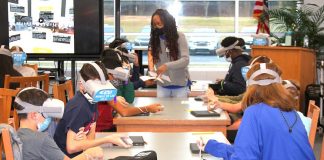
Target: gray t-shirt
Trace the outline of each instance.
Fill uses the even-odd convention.
[[[23,157],[25,159],[29,159],[48,160],[63,160],[65,155],[64,154],[60,149],[52,138],[46,133],[32,131],[31,129],[25,128],[20,128],[17,132],[18,136],[19,136],[23,143],[23,149],[22,147]]]

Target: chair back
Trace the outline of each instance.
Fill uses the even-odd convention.
[[[19,91],[19,89],[15,90],[3,88],[0,88],[0,96],[2,100],[3,101],[1,106],[0,107],[0,123],[7,123],[8,121],[8,117],[9,119],[12,114],[15,120],[14,125],[15,127],[19,127],[19,123],[18,116],[16,110],[11,111],[12,101],[15,96],[16,96]]]
[[[53,94],[54,98],[61,100],[66,104],[68,100],[72,99],[74,95],[73,87],[72,85],[72,81],[70,80],[66,81],[65,83],[61,84],[54,84],[53,87]]]
[[[38,87],[39,84],[39,88],[43,89],[44,91],[48,93],[49,91],[49,75],[47,74],[43,74],[45,75],[40,75],[32,77],[15,76],[5,75],[4,86],[4,88],[9,88],[11,83],[17,83],[19,84],[19,88],[34,87]]]
[[[318,122],[320,112],[320,108],[319,107],[315,105],[315,101],[314,100],[310,100],[308,108],[307,117],[311,118],[311,126],[309,136],[309,141],[311,145],[312,148],[314,148],[314,145],[316,133]]]
[[[1,151],[0,153],[2,153],[2,148],[4,149],[4,153],[5,153],[6,160],[14,160],[14,155],[13,153],[11,140],[9,130],[5,128],[4,127],[1,131],[1,142],[2,142],[0,146],[1,147],[0,151]],[[0,157],[1,158],[2,158],[2,154]]]

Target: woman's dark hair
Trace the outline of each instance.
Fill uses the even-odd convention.
[[[90,79],[94,80],[92,79],[97,79],[101,80],[100,77],[99,73],[98,72],[94,66],[88,63],[85,63],[82,67],[80,71],[80,74],[84,81],[90,80]],[[100,67],[104,74],[106,80],[108,80],[108,76],[107,71],[105,67],[101,62],[97,61],[95,63]]]
[[[34,89],[30,89],[24,90],[18,93],[17,98],[18,98],[23,101],[37,106],[42,106],[45,101],[49,98],[50,98],[49,94],[48,94],[44,91],[39,89],[33,88]],[[20,105],[19,104],[15,102],[14,104],[14,108],[18,110],[22,110],[26,108],[25,107]],[[18,114],[19,119],[25,119],[27,118],[27,114],[25,113],[21,113],[23,114]]]
[[[177,60],[179,56],[178,41],[179,35],[178,35],[176,23],[174,18],[167,10],[163,9],[158,9],[152,14],[151,21],[151,27],[150,40],[149,47],[151,47],[153,58],[153,62],[155,63],[160,61],[160,57],[159,56],[161,49],[160,44],[160,40],[159,35],[157,31],[154,27],[153,20],[154,15],[158,15],[163,23],[164,23],[163,31],[166,39],[166,46],[169,50],[169,56],[171,61],[173,61]]]

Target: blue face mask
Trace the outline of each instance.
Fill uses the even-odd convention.
[[[247,80],[247,73],[251,67],[249,66],[245,66],[241,68],[242,77],[243,77],[246,82]]]
[[[22,66],[26,60],[27,58],[27,56],[25,52],[13,52],[12,54],[13,62],[15,66]]]
[[[46,118],[43,123],[38,124],[38,131],[42,132],[46,130],[49,126],[52,120],[52,118],[48,117],[50,118]]]

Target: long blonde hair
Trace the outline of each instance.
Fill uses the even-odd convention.
[[[295,109],[295,101],[292,95],[285,89],[281,83],[270,83],[272,84],[261,86],[263,85],[254,84],[247,87],[247,90],[243,98],[242,103],[243,110],[252,105],[255,104],[263,102],[273,107],[277,107],[284,111],[290,111],[294,109]],[[266,68],[274,71],[278,73],[280,77],[282,73],[281,71],[277,65],[273,63],[266,63]],[[275,77],[269,74],[265,73],[259,75],[254,78],[255,81],[269,79],[275,79]],[[252,66],[252,68],[248,71],[247,76],[248,80],[249,79],[253,73],[259,70],[260,70],[260,64],[256,64]]]

